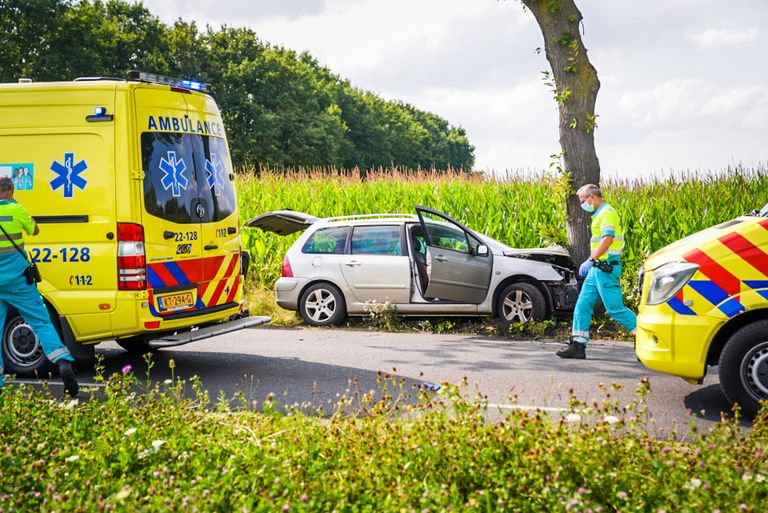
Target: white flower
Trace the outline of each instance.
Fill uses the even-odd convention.
[[[755,477],[756,482],[760,483],[764,482],[766,478],[765,476],[761,474],[757,474]]]
[[[611,425],[618,423],[620,420],[618,417],[609,415],[605,415],[604,420],[605,422]]]
[[[165,385],[170,385],[172,384],[172,380],[170,379],[165,379],[164,382]]]
[[[152,443],[152,447],[156,450],[166,443],[165,440],[154,440]]]
[[[752,480],[753,477],[751,473],[747,472],[745,472],[742,477],[743,481],[748,481]]]
[[[581,416],[575,413],[571,413],[566,416],[565,420],[570,423],[577,423],[581,422]]]
[[[699,478],[694,478],[692,479],[686,483],[685,488],[689,490],[693,490],[698,488],[702,486],[702,482]]]
[[[133,434],[137,431],[136,428],[131,428],[127,430],[126,430],[124,434],[124,436],[129,436]]]
[[[66,458],[67,463],[68,462],[73,462],[78,460],[79,458],[79,456],[77,455],[73,455]]]

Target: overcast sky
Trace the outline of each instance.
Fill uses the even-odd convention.
[[[223,25],[251,27],[263,40],[301,52],[305,50],[354,85],[390,99],[400,99],[437,114],[466,129],[471,143],[475,145],[476,169],[488,171],[541,170],[548,166],[551,154],[558,153],[557,107],[540,74],[549,67],[543,54],[534,52],[544,41],[532,15],[513,0],[146,0],[143,4],[167,23],[179,17],[218,27]],[[740,163],[749,168],[768,163],[768,0],[576,0],[584,18],[584,40],[602,85],[597,99],[598,128],[595,142],[604,175],[642,176],[685,170],[717,170]]]

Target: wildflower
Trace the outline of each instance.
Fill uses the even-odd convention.
[[[165,379],[164,382],[165,385],[169,385],[172,384],[172,380],[169,378],[167,379]]]
[[[129,436],[133,434],[137,431],[136,428],[129,428],[129,429],[125,431],[124,436]]]
[[[765,476],[761,474],[757,474],[755,477],[755,481],[759,483],[760,483],[764,482],[766,478]]]
[[[126,364],[122,369],[122,373],[125,374],[127,374],[131,372],[132,368],[133,367],[129,364]]]
[[[65,461],[69,462],[73,462],[78,460],[79,459],[79,455],[74,455],[67,457]]]
[[[571,413],[566,416],[566,421],[570,423],[577,423],[581,422],[581,416],[575,413]]]
[[[749,509],[749,508],[745,503],[741,503],[739,506],[739,509],[743,511],[748,511]]]
[[[693,490],[702,486],[702,482],[699,478],[694,478],[692,479],[686,483],[685,488],[689,490]]]
[[[749,472],[745,472],[742,476],[742,480],[744,481],[748,481],[752,480],[753,475]]]
[[[617,496],[620,500],[624,500],[628,498],[628,494],[627,493],[623,491],[619,491],[617,494]]]
[[[604,416],[604,420],[607,424],[612,425],[617,423],[621,420],[618,417],[609,415]]]
[[[586,489],[583,487],[579,487],[578,492],[581,496],[582,495],[586,493]]]
[[[307,494],[303,493],[302,494],[300,497],[301,502],[303,503],[307,503],[308,502],[308,498]]]
[[[282,511],[285,513],[289,512],[290,511],[290,507],[289,503],[287,503],[282,507]]]
[[[166,443],[165,440],[156,440],[152,441],[152,447],[156,450]]]

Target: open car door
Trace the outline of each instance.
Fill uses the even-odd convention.
[[[429,281],[423,296],[430,298],[455,301],[465,303],[480,304],[488,294],[493,265],[493,258],[487,246],[467,228],[443,213],[425,207],[415,206],[426,241]]]
[[[305,213],[288,210],[281,210],[262,214],[251,219],[245,223],[245,227],[254,227],[281,235],[287,235],[304,230],[319,219],[318,218]]]

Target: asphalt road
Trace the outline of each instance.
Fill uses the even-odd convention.
[[[600,385],[618,384],[623,388],[610,392],[622,405],[634,400],[636,385],[645,377],[649,377],[651,388],[648,403],[651,419],[648,429],[662,436],[675,426],[685,436],[691,420],[705,430],[720,421],[722,412],[730,412],[730,408],[718,385],[716,369],[712,369],[702,385],[691,385],[680,379],[650,371],[636,360],[631,343],[592,341],[586,361],[563,360],[553,355],[560,343],[554,342],[497,340],[463,335],[401,334],[334,329],[293,328],[289,329],[257,327],[182,346],[157,351],[153,357],[152,380],[162,381],[171,376],[169,361],[174,360],[176,377],[187,378],[197,375],[214,399],[222,390],[228,397],[241,390],[249,400],[261,403],[271,392],[281,404],[308,403],[315,405],[332,403],[352,385],[364,391],[375,389],[378,372],[393,374],[406,379],[406,385],[447,382],[457,384],[466,378],[468,383],[467,394],[473,396],[478,392],[486,396],[492,410],[502,413],[512,408],[541,409],[558,414],[568,409],[570,390],[579,399],[589,403],[606,399]],[[103,356],[107,373],[118,372],[129,364],[140,379],[146,379],[146,363],[141,356],[126,352],[113,343],[98,345],[97,352]],[[85,384],[93,381],[93,369],[78,369],[78,378]],[[60,386],[57,378],[50,381],[52,389]]]

